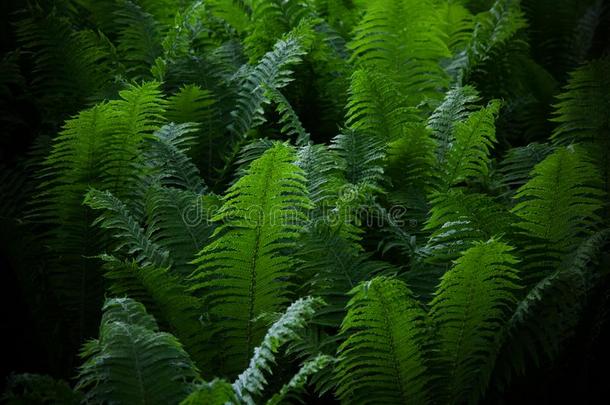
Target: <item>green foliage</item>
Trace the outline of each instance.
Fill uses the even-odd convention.
[[[108,0],[32,1],[3,3],[5,54],[0,60],[0,158],[0,262],[8,265],[1,294],[11,306],[9,320],[25,319],[28,337],[4,345],[34,365],[7,360],[9,368],[47,371],[54,376],[12,375],[2,398],[10,403],[177,403],[190,404],[368,403],[463,404],[570,400],[587,401],[580,393],[593,389],[591,365],[608,363],[600,354],[610,312],[608,258],[609,121],[608,9],[602,0]]]
[[[84,345],[82,356],[86,360],[81,368],[77,389],[86,391],[86,401],[94,403],[118,402],[123,403],[149,403],[154,404],[175,403],[190,392],[192,383],[197,377],[197,369],[174,336],[159,331],[155,319],[147,313],[142,305],[130,299],[111,299],[105,303],[99,338]]]
[[[476,244],[465,252],[455,263],[454,267],[443,276],[435,297],[431,303],[431,319],[438,326],[439,356],[442,366],[443,390],[441,396],[443,402],[453,403],[476,402],[483,394],[488,382],[496,355],[504,335],[502,327],[516,302],[514,291],[518,288],[519,280],[514,265],[518,262],[511,253],[512,248],[504,243],[491,239],[486,242]]]
[[[608,78],[608,72],[610,68],[610,57],[606,56],[581,67],[573,72],[563,93],[558,96],[558,102],[553,120],[558,126],[550,137],[555,144],[566,145],[575,142],[583,144],[593,158],[603,178],[605,190],[610,190],[610,162],[609,157],[610,145],[608,133],[610,124],[607,112],[610,107],[610,82]]]
[[[408,105],[413,106],[426,97],[438,95],[437,89],[448,86],[448,78],[438,62],[451,55],[442,39],[442,33],[434,2],[426,0],[402,0],[398,1],[376,0],[367,3],[365,14],[354,30],[354,37],[349,46],[353,53],[354,62],[370,69],[383,72],[400,93],[407,98]]]
[[[430,400],[428,367],[426,363],[426,326],[425,312],[401,281],[383,278],[377,278],[362,284],[352,290],[353,296],[348,305],[348,313],[342,325],[342,332],[348,336],[338,351],[339,357],[337,368],[338,389],[337,393],[342,401],[362,403],[425,403]]]
[[[215,320],[223,341],[223,370],[229,374],[241,368],[263,336],[266,328],[260,317],[263,313],[277,311],[287,303],[290,284],[288,278],[293,272],[293,260],[285,253],[292,247],[305,216],[304,211],[311,205],[306,196],[305,180],[300,169],[294,163],[294,151],[288,146],[277,143],[251,164],[246,175],[241,178],[228,190],[222,207],[212,219],[220,223],[213,236],[213,241],[201,251],[196,261],[198,268],[193,274],[194,288],[204,294],[210,308],[210,314]]]
[[[280,347],[288,342],[297,338],[297,330],[304,327],[305,323],[313,316],[316,307],[323,303],[320,299],[306,298],[295,301],[285,312],[268,330],[260,345],[256,348],[247,368],[238,376],[233,384],[233,388],[239,401],[248,404],[255,404],[254,398],[260,394],[267,383],[263,373],[271,371],[270,365],[275,362],[275,356]],[[297,374],[295,382],[291,385],[298,385],[298,380],[304,377]]]
[[[534,167],[531,180],[519,189],[514,198],[519,201],[512,211],[521,219],[515,224],[528,239],[524,248],[528,258],[524,264],[533,277],[537,277],[539,271],[552,271],[591,229],[594,224],[599,221],[598,212],[602,205],[601,199],[604,194],[600,188],[599,174],[584,151],[573,146],[558,149],[543,161]]]
[[[488,171],[489,157],[495,138],[495,129],[494,122],[500,107],[499,102],[493,101],[486,107],[469,115],[465,121],[455,123],[453,130],[453,138],[451,147],[446,155],[446,161],[441,164],[442,175],[439,188],[443,190],[470,179],[487,175]]]

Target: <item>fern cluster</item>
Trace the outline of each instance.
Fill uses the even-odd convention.
[[[0,59],[0,121],[4,125],[0,169],[0,251],[17,283],[14,294],[27,298],[23,311],[32,322],[51,375],[11,374],[2,398],[10,403],[190,404],[329,403],[362,404],[460,404],[524,402],[520,388],[537,389],[543,373],[562,376],[566,368],[592,364],[608,330],[608,251],[610,231],[610,58],[605,40],[610,9],[603,1],[455,0],[67,0],[34,0],[11,13],[13,49]]]

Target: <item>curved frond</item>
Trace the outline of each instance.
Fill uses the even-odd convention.
[[[250,405],[255,404],[255,398],[261,394],[267,382],[263,373],[270,371],[270,367],[275,361],[275,357],[279,349],[288,342],[298,338],[298,330],[303,328],[305,325],[313,316],[317,307],[324,303],[320,299],[308,297],[309,298],[300,299],[291,304],[284,313],[268,330],[260,345],[256,348],[247,368],[240,374],[232,385],[237,397],[240,401]]]
[[[443,163],[449,150],[454,142],[453,131],[456,123],[465,121],[476,108],[476,106],[480,99],[479,95],[475,88],[471,86],[464,86],[462,87],[455,87],[447,92],[443,101],[434,111],[430,116],[427,123],[428,127],[432,129],[433,136],[437,142],[437,158],[439,163]]]
[[[143,265],[153,265],[161,267],[168,265],[170,260],[169,256],[169,252],[154,244],[148,237],[143,229],[129,211],[125,204],[107,191],[103,192],[92,188],[86,195],[84,203],[93,209],[104,211],[93,223],[95,225],[99,224],[103,229],[110,229],[114,231],[113,237],[119,240],[118,245],[114,248],[117,250],[125,249],[128,254],[134,256],[137,262]]]
[[[147,266],[143,267],[132,261],[121,261],[111,257],[105,257],[104,276],[109,282],[108,292],[116,297],[128,297],[144,304],[147,310],[157,318],[163,328],[169,330],[178,337],[191,357],[201,369],[205,377],[210,376],[210,370],[213,356],[211,352],[210,329],[201,318],[204,311],[199,300],[192,295],[183,281],[169,272],[167,268]]]
[[[206,191],[206,187],[199,174],[199,170],[192,162],[186,154],[193,141],[193,137],[191,134],[197,130],[197,125],[190,123],[186,123],[178,124],[170,123],[155,131],[150,139],[150,146],[147,152],[149,158],[148,162],[159,174],[161,183],[168,186],[183,188],[197,194],[204,194]]]

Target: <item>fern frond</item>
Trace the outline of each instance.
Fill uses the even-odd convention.
[[[309,377],[318,373],[329,366],[335,359],[330,356],[321,354],[301,365],[298,372],[292,377],[290,381],[281,388],[279,392],[273,395],[266,403],[268,405],[276,405],[284,402],[286,397],[287,397],[291,394],[297,393],[303,390]]]
[[[16,36],[21,47],[32,54],[33,64],[32,68],[33,78],[30,86],[36,97],[36,102],[42,104],[43,120],[57,125],[81,108],[88,102],[99,97],[112,79],[113,46],[102,34],[87,30],[77,31],[68,17],[60,15],[58,10],[47,12],[37,4],[27,9],[28,15],[16,23]],[[62,103],[56,103],[58,96],[62,98]]]
[[[396,84],[400,94],[406,97],[409,106],[415,106],[421,101],[427,98],[434,98],[438,96],[438,90],[448,86],[448,79],[438,61],[451,55],[442,38],[441,26],[434,2],[426,0],[376,0],[367,3],[365,15],[354,31],[354,38],[349,46],[353,53],[353,61],[372,70],[380,70],[386,73],[391,81]]]
[[[313,316],[317,307],[324,303],[320,299],[308,297],[309,298],[300,299],[291,304],[284,313],[268,330],[260,345],[256,348],[247,368],[237,378],[232,385],[238,400],[249,405],[255,404],[255,398],[261,394],[267,382],[263,373],[270,371],[270,367],[275,361],[275,357],[279,349],[289,341],[297,339],[298,336],[297,331],[305,326],[305,325]]]
[[[145,233],[143,229],[129,211],[126,205],[109,192],[92,189],[85,196],[84,204],[94,209],[103,211],[101,215],[94,221],[94,225],[98,224],[104,229],[110,229],[114,231],[113,237],[119,240],[118,245],[114,248],[117,250],[125,249],[128,255],[133,255],[138,263],[144,266],[151,265],[161,267],[169,265],[170,261],[169,252],[154,244]]]
[[[346,107],[346,124],[352,129],[365,133],[369,136],[388,142],[399,137],[402,131],[402,127],[409,122],[417,122],[419,118],[414,108],[409,108],[404,97],[399,91],[394,84],[387,80],[386,76],[377,71],[359,69],[352,76],[349,101]]]
[[[506,154],[500,163],[498,170],[500,187],[501,186],[507,190],[505,195],[512,197],[517,189],[526,183],[533,168],[553,152],[554,148],[547,144],[532,143],[526,146],[511,148]]]
[[[200,176],[198,168],[193,164],[187,155],[187,151],[190,149],[193,138],[191,134],[197,130],[197,126],[191,123],[175,124],[171,123],[164,126],[153,133],[148,150],[148,162],[159,174],[162,185],[180,188],[190,191],[197,194],[204,194],[207,188]]]
[[[303,126],[298,116],[284,95],[278,89],[268,89],[268,98],[275,103],[277,112],[280,115],[279,124],[283,126],[280,129],[283,134],[295,139],[295,144],[298,146],[304,146],[310,142],[310,135]]]
[[[598,284],[600,277],[596,265],[610,236],[610,230],[602,230],[583,240],[570,257],[566,257],[557,270],[546,276],[529,289],[526,295],[522,297],[509,320],[507,328],[510,338],[504,346],[495,371],[495,382],[499,385],[506,385],[514,374],[524,375],[531,364],[538,364],[545,357],[551,359],[556,358],[560,350],[574,334],[582,313],[586,306],[592,290]]]
[[[299,241],[298,257],[299,263],[299,275],[303,280],[304,291],[308,294],[323,298],[327,305],[316,313],[314,324],[338,328],[345,314],[345,309],[348,299],[347,294],[361,282],[381,274],[392,271],[392,267],[386,263],[370,259],[367,254],[363,253],[361,247],[335,230],[338,227],[333,224],[326,224],[321,221],[310,226]]]
[[[85,399],[92,402],[145,403],[159,404],[166,403],[176,403],[191,391],[192,382],[198,378],[196,368],[176,338],[170,334],[158,331],[157,323],[152,316],[148,315],[142,305],[130,299],[109,299],[104,305],[104,313],[100,327],[99,338],[85,344],[82,354],[85,361],[80,369],[77,389],[85,392]]]
[[[610,139],[609,135],[610,119],[607,113],[610,109],[610,81],[608,73],[610,69],[610,57],[606,56],[600,59],[592,61],[572,72],[563,93],[558,96],[558,103],[555,107],[555,117],[551,120],[559,125],[550,137],[555,145],[568,145],[574,142],[582,143],[596,163],[604,181],[606,191],[610,190]]]
[[[515,224],[527,239],[523,243],[527,259],[524,264],[533,277],[540,277],[539,271],[544,275],[555,269],[558,263],[578,244],[582,237],[588,234],[599,220],[597,212],[602,206],[601,198],[605,194],[600,188],[600,179],[595,167],[582,149],[572,146],[558,149],[535,167],[532,172],[532,178],[518,190],[514,198],[519,202],[512,211],[521,219]]]
[[[141,7],[138,3],[131,0],[120,0],[114,13],[116,30],[118,35],[117,44],[117,50],[126,66],[126,70],[130,77],[137,79],[152,79],[150,69],[154,66],[156,58],[162,55],[161,37],[159,24],[152,15]]]
[[[262,313],[278,311],[286,304],[290,285],[288,279],[292,273],[293,262],[287,252],[294,244],[300,225],[305,219],[304,210],[310,208],[310,203],[306,196],[305,180],[300,169],[293,163],[295,159],[294,151],[286,145],[277,143],[251,164],[247,174],[236,182],[226,194],[224,204],[213,219],[220,223],[213,236],[213,241],[202,250],[195,262],[198,266],[192,277],[195,283],[194,288],[203,294],[210,307],[210,315],[217,319],[222,339],[226,363],[223,368],[229,374],[243,367],[255,346],[262,338],[265,328],[259,317]]]
[[[518,287],[519,281],[514,265],[518,262],[511,253],[512,248],[504,243],[491,239],[489,241],[476,243],[457,260],[454,267],[443,276],[435,297],[432,301],[430,315],[437,326],[440,346],[438,356],[442,369],[442,376],[440,381],[442,385],[441,402],[455,404],[468,402],[476,403],[481,397],[487,387],[490,375],[504,336],[503,326],[516,302],[515,291]]]
[[[436,145],[430,131],[421,124],[405,127],[402,136],[396,140],[388,144],[387,151],[387,162],[385,172],[392,184],[388,187],[390,201],[397,206],[405,207],[408,218],[402,216],[401,221],[413,220],[422,223],[428,208],[427,196],[433,188],[434,183],[435,153]]]
[[[235,121],[229,125],[229,129],[237,137],[245,137],[250,129],[264,122],[262,106],[269,102],[265,94],[268,89],[279,89],[285,86],[292,80],[290,66],[299,63],[305,52],[298,36],[289,35],[284,39],[280,40],[274,45],[273,50],[266,53],[260,60],[256,66],[244,66],[237,79],[240,90],[236,108],[231,114]]]
[[[426,329],[425,312],[413,297],[405,284],[397,280],[380,277],[361,284],[352,290],[353,295],[347,308],[348,312],[342,326],[342,332],[347,338],[339,348],[336,374],[338,387],[336,393],[342,401],[351,403],[370,404],[426,403],[431,399],[429,388],[429,370],[426,361]]]
[[[466,121],[455,123],[453,134],[454,140],[447,154],[446,162],[441,165],[442,171],[442,177],[440,181],[440,189],[445,189],[472,178],[484,176],[488,173],[490,152],[495,141],[495,117],[499,114],[500,105],[499,101],[492,101],[488,106],[471,114]]]
[[[379,189],[382,182],[383,168],[382,164],[385,157],[385,152],[384,141],[357,131],[350,129],[345,129],[331,141],[330,149],[335,151],[340,158],[343,171],[348,182],[354,185],[364,185],[370,187],[374,190]]]
[[[251,62],[255,62],[285,33],[296,27],[302,21],[309,17],[313,17],[315,11],[312,0],[251,0],[252,10],[250,26],[250,32],[244,40],[246,51],[249,54]]]
[[[145,170],[143,147],[144,138],[150,135],[160,125],[163,102],[157,83],[146,83],[139,86],[132,86],[120,93],[121,99],[97,105],[66,122],[64,129],[54,140],[52,147],[40,170],[41,181],[34,205],[34,220],[44,223],[48,230],[45,244],[48,248],[49,278],[61,303],[66,309],[66,322],[73,322],[69,330],[80,336],[74,338],[81,341],[84,333],[89,334],[102,303],[101,276],[95,269],[100,265],[91,259],[108,248],[108,241],[100,230],[91,225],[96,216],[90,208],[82,204],[85,195],[90,188],[109,191],[128,206],[134,205],[139,192],[141,179]]]
[[[192,191],[153,186],[149,190],[146,196],[147,212],[147,233],[153,243],[170,252],[172,263],[172,271],[177,274],[188,275],[194,270],[192,261],[201,247],[206,245],[214,230],[214,225],[211,221],[212,217],[220,207],[221,202],[217,196],[210,194],[202,196]]]
[[[469,248],[476,241],[488,240],[493,236],[506,234],[509,230],[513,219],[508,210],[489,196],[475,193],[466,193],[459,189],[454,189],[442,194],[436,194],[431,201],[432,208],[425,229],[433,231],[426,246],[422,248],[422,252],[429,260],[434,262],[449,263],[458,257],[461,252]]]
[[[471,86],[464,86],[462,87],[455,87],[447,92],[443,101],[434,111],[430,116],[427,124],[438,144],[437,159],[441,164],[445,161],[447,153],[451,148],[454,141],[453,133],[454,127],[458,122],[465,121],[471,113],[475,110],[476,106],[480,99],[479,95],[475,88]]]
[[[454,74],[457,84],[465,84],[473,73],[496,53],[510,46],[514,42],[520,42],[516,35],[528,25],[523,13],[520,8],[520,1],[508,0],[496,0],[489,11],[476,16],[475,24],[470,41],[464,52],[457,55],[449,69]]]
[[[104,259],[104,276],[109,282],[108,291],[115,297],[128,297],[144,304],[148,311],[158,319],[162,327],[176,335],[184,345],[186,350],[200,368],[205,376],[210,376],[210,370],[213,358],[210,348],[210,330],[200,318],[203,311],[200,301],[189,293],[186,284],[170,272],[168,268],[154,267],[143,267],[131,260],[123,261],[107,255]]]
[[[307,183],[308,196],[319,212],[313,213],[313,218],[317,218],[322,217],[327,214],[327,209],[335,205],[337,198],[337,192],[341,187],[345,185],[345,180],[342,176],[340,163],[338,158],[324,145],[309,144],[302,147],[298,150],[298,159],[297,164],[304,172]]]

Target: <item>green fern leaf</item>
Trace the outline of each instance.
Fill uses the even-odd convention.
[[[196,290],[203,294],[210,307],[210,314],[218,320],[226,363],[223,368],[229,374],[237,371],[245,365],[255,346],[263,337],[265,326],[259,318],[263,313],[279,311],[287,302],[290,283],[287,278],[292,274],[292,259],[285,253],[293,246],[301,223],[305,220],[304,210],[311,206],[306,196],[305,180],[300,169],[293,163],[295,158],[294,151],[288,146],[277,143],[262,156],[251,164],[247,174],[235,183],[226,194],[224,204],[213,219],[220,223],[214,234],[213,241],[202,250],[195,262],[199,266],[193,275]]]
[[[513,266],[517,261],[511,253],[512,248],[504,243],[491,239],[486,242],[479,242],[469,249],[455,262],[455,266],[443,276],[435,297],[431,303],[430,315],[438,327],[439,345],[439,359],[442,369],[442,387],[441,402],[454,404],[467,403],[476,403],[486,389],[496,356],[504,337],[503,326],[516,302],[514,294],[519,282],[517,273]]]
[[[342,331],[348,338],[339,348],[336,372],[338,388],[336,392],[341,400],[348,403],[372,404],[427,403],[430,399],[428,367],[426,363],[426,329],[425,312],[415,300],[405,285],[401,281],[385,278],[376,278],[358,286],[352,290],[353,297],[348,305],[348,313],[342,325]]]
[[[193,381],[197,379],[197,369],[174,336],[170,334],[158,331],[157,323],[152,316],[148,315],[142,305],[130,299],[109,299],[104,306],[104,315],[101,322],[99,338],[86,344],[81,355],[86,360],[80,370],[77,389],[84,391],[87,402],[108,403],[106,402],[160,404],[177,403],[191,391]]]
[[[582,149],[572,146],[559,149],[533,168],[531,179],[518,190],[514,198],[519,202],[512,211],[521,219],[516,225],[527,239],[523,241],[526,257],[524,266],[534,278],[540,277],[557,268],[558,264],[591,229],[599,220],[597,212],[602,206],[601,198],[605,193],[599,188],[600,182],[599,175],[595,167]]]

